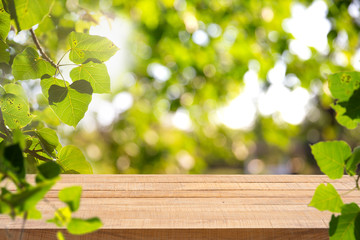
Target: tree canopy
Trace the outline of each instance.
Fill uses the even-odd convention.
[[[65,53],[64,63],[83,64],[79,67],[63,67],[65,77],[83,79],[90,83],[94,94],[81,93],[58,82],[51,92],[56,96],[76,94],[84,96],[76,108],[84,110],[68,119],[61,117],[63,109],[59,105],[47,107],[48,92],[40,93],[38,81],[21,81],[25,90],[40,94],[29,99],[31,113],[34,118],[43,119],[48,127],[61,129],[61,143],[71,143],[83,150],[87,158],[98,173],[312,173],[319,172],[311,155],[310,144],[323,140],[344,139],[352,146],[359,140],[357,127],[354,131],[348,131],[334,120],[335,112],[343,105],[334,105],[327,82],[329,74],[360,69],[358,47],[359,7],[355,1],[188,1],[181,0],[135,1],[115,0],[111,1],[38,1],[42,4],[33,4],[39,15],[30,18],[40,22],[33,30],[44,50],[51,59],[59,60]],[[1,29],[1,56],[2,83],[25,78],[40,78],[35,71],[29,71],[19,66],[30,58],[37,58],[39,53],[28,48],[34,45],[29,31],[18,31],[12,28],[8,34],[9,29]],[[100,38],[92,40],[109,47],[109,53],[96,54],[96,49],[87,49],[86,43],[81,41],[84,32],[94,35],[108,35],[118,48],[120,62],[108,64],[109,72],[95,60],[106,61],[111,55],[111,46]],[[40,70],[52,68],[51,64],[41,60],[36,66]],[[43,9],[44,3],[53,5],[49,13]],[[66,124],[77,127],[68,129],[58,121],[58,117]],[[85,83],[78,81],[76,88],[86,89]],[[19,24],[18,30],[29,28],[32,22],[27,25]],[[94,60],[84,63],[82,54]],[[46,78],[40,85],[48,90]],[[346,117],[338,113],[337,117],[347,121]],[[122,69],[113,75],[111,69]],[[29,119],[24,119],[22,125],[28,124]],[[90,112],[84,116],[89,103]],[[61,101],[55,96],[51,102]],[[96,121],[88,125],[93,116]],[[71,52],[65,54],[70,46]]]

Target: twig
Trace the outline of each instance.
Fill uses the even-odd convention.
[[[357,176],[356,183],[356,187],[359,191],[360,189],[359,184],[360,174]]]
[[[32,38],[37,48],[40,52],[42,57],[52,65],[53,67],[58,68],[57,64],[55,64],[53,60],[49,58],[49,56],[45,53],[40,44],[37,38],[33,29],[31,27],[30,31]]]
[[[0,138],[6,139],[8,137],[6,135],[0,132]]]
[[[36,158],[37,158],[43,161],[50,162],[48,161],[53,161],[53,159],[47,158],[38,154],[35,150],[25,149],[24,152],[29,154]]]

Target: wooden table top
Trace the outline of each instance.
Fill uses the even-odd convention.
[[[47,199],[58,208],[64,206],[57,198],[58,191],[62,188],[68,186],[79,185],[83,187],[83,192],[79,211],[74,216],[87,218],[97,216],[103,221],[104,225],[102,229],[95,233],[83,236],[74,236],[66,235],[66,239],[101,239],[105,240],[120,239],[310,239],[328,239],[328,223],[331,216],[330,212],[322,212],[307,206],[310,202],[316,188],[321,183],[331,182],[342,196],[345,203],[353,202],[360,203],[360,191],[355,191],[342,195],[355,186],[354,178],[346,176],[338,180],[329,180],[326,176],[314,175],[62,175],[62,179],[47,195]],[[58,230],[54,225],[41,220],[29,220],[26,224],[25,239],[56,239],[55,235]],[[8,235],[17,236],[21,228],[21,219],[13,221],[8,216],[0,215],[0,240],[7,239]],[[54,211],[49,204],[42,202],[37,207],[43,214],[43,219],[50,219],[53,215]]]

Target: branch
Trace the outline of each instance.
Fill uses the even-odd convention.
[[[52,159],[48,158],[45,157],[38,154],[35,150],[25,149],[24,152],[31,155],[36,158],[43,161],[50,162],[48,161],[53,161]]]
[[[6,139],[8,137],[6,135],[0,132],[0,138]]]
[[[33,29],[31,27],[30,31],[32,38],[37,48],[40,52],[42,57],[47,61],[54,67],[57,68],[58,66],[53,62],[55,61],[51,60],[49,56],[45,53],[40,44],[37,38]]]

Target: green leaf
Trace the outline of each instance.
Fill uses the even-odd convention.
[[[14,172],[17,176],[18,178],[23,179],[25,178],[25,167],[24,160],[21,148],[20,147],[18,144],[14,144],[16,145],[11,145],[6,147],[4,151],[4,157],[6,162],[7,160],[8,165],[12,166],[12,168]]]
[[[77,91],[77,92],[91,95],[93,93],[93,89],[91,85],[88,81],[84,80],[78,80],[74,82],[69,86],[69,87]]]
[[[109,93],[110,91],[110,78],[106,68],[105,64],[101,64],[90,62],[86,64],[83,64],[79,67],[73,68],[71,72],[70,71],[70,76],[73,81],[76,81],[80,79],[83,79],[91,83],[94,93]]]
[[[53,157],[55,157],[55,155],[51,153],[60,145],[58,137],[55,130],[48,128],[43,128],[35,131],[38,138],[39,138],[41,146],[47,154]]]
[[[360,239],[360,212],[359,212],[356,217],[355,220],[354,229],[355,239]]]
[[[38,166],[39,174],[40,172],[41,176],[39,179],[37,176],[37,180],[43,180],[40,178],[44,178],[48,180],[54,179],[58,177],[61,172],[60,165],[55,162],[47,162]]]
[[[336,104],[333,104],[332,107],[337,113],[336,118],[339,123],[344,126],[350,129],[355,128],[360,121],[360,109],[357,103],[360,99],[360,88],[359,90],[360,82],[360,72],[345,72],[343,73],[337,73],[329,76],[329,87],[332,94],[337,100]]]
[[[360,122],[360,108],[358,102],[359,104],[360,98],[360,89],[358,89],[354,91],[352,95],[348,100],[349,101],[338,102],[338,103],[341,107],[345,108],[345,113],[342,115],[348,116],[349,118],[358,122]]]
[[[29,107],[27,102],[24,101],[24,99],[16,95],[8,93],[0,97],[0,105],[5,123],[10,129],[21,128],[29,124],[32,120],[31,115],[29,111]]]
[[[344,115],[345,111],[346,113],[346,108],[345,108],[338,104],[331,104],[331,107],[336,111],[336,115],[335,117],[338,123],[345,127],[349,129],[353,129],[356,128],[359,122],[356,120],[351,119],[349,116]]]
[[[48,96],[49,104],[50,105],[54,105],[54,103],[58,103],[63,101],[66,97],[68,94],[68,87],[66,86],[62,87],[62,86],[55,85],[51,85],[48,91],[49,97]]]
[[[349,175],[352,176],[356,175],[356,173],[357,167],[360,162],[360,146],[359,146],[354,149],[352,154],[350,158],[346,161],[346,170]]]
[[[329,76],[329,88],[334,98],[338,99],[339,102],[341,102],[349,100],[355,90],[359,88],[360,84],[360,73],[358,72],[343,72],[339,73],[333,74]]]
[[[341,207],[343,206],[343,202],[340,196],[332,184],[328,183],[326,187],[325,184],[320,184],[317,188],[313,197],[309,205],[310,206],[314,207],[321,211],[327,210],[333,212],[341,212]]]
[[[41,219],[42,217],[42,216],[41,212],[34,207],[34,208],[28,210],[27,219]]]
[[[74,212],[78,210],[80,204],[80,200],[82,189],[82,187],[80,186],[71,186],[73,187],[69,187],[62,189],[59,193],[59,199],[67,204],[72,212]]]
[[[4,86],[6,93],[0,98],[0,106],[2,109],[4,118],[6,125],[12,129],[19,128],[26,126],[32,119],[29,109],[29,105],[26,93],[25,92],[21,85],[15,84],[8,84]]]
[[[347,204],[342,207],[341,215],[340,215],[335,233],[329,238],[332,240],[355,240],[355,236],[354,231],[355,220],[360,211],[360,209],[357,204],[353,203],[349,203],[351,204]]]
[[[330,179],[334,179],[341,178],[344,170],[345,162],[351,155],[351,148],[346,142],[342,141],[330,141],[326,142],[320,142],[311,146],[312,153],[314,156],[322,172],[326,174]]]
[[[79,64],[83,63],[90,58],[93,58],[103,62],[106,61],[115,54],[118,49],[111,41],[104,37],[86,34],[84,33],[72,32],[69,36],[68,40],[71,50],[69,56],[70,60],[75,63]]]
[[[1,1],[0,2],[0,41],[1,39],[4,43],[6,39],[10,29],[10,16],[5,10],[3,5]]]
[[[71,212],[68,206],[63,208],[58,208],[54,214],[54,218],[47,220],[47,222],[53,223],[57,225],[58,227],[62,227],[67,225],[71,220]]]
[[[65,85],[64,81],[54,78],[46,78],[41,80],[41,85],[43,93],[49,101],[50,106],[54,111],[61,121],[71,126],[75,127],[78,123],[84,116],[88,108],[89,102],[90,104],[93,95],[85,93],[80,93],[77,89],[73,89],[71,86]],[[67,89],[67,93],[65,98],[62,101],[58,102],[57,92],[49,91],[52,86],[62,87],[62,89]]]
[[[74,146],[69,145],[64,147],[60,150],[58,158],[59,158],[57,162],[58,162],[64,171],[65,172],[72,170],[74,170],[79,173],[84,174],[92,174],[93,172],[91,166],[86,160],[81,150]]]
[[[6,93],[10,93],[16,95],[20,97],[25,101],[27,105],[29,105],[28,100],[27,94],[26,93],[22,86],[18,84],[10,83],[11,84],[6,84],[4,87],[4,91],[5,89]]]
[[[99,218],[95,217],[96,218],[84,219],[76,218],[72,218],[70,222],[67,227],[69,233],[76,235],[80,235],[93,232],[102,227],[102,223]]]
[[[55,183],[55,181],[47,181],[36,185],[35,187],[31,186],[26,189],[21,191],[21,192],[14,194],[13,194],[9,197],[8,202],[10,202],[12,206],[13,207],[17,208],[20,212],[24,211],[28,211],[30,209],[34,208],[36,205],[45,195],[51,188]]]
[[[51,64],[40,57],[37,51],[33,48],[27,47],[24,51],[16,56],[13,63],[12,68],[12,72],[16,80],[20,80],[35,79],[40,78],[44,75],[49,75],[51,76],[55,74],[55,68]]]
[[[60,230],[59,232],[58,230],[57,235],[57,239],[60,240],[65,240],[65,238]]]
[[[28,1],[20,0],[14,0],[15,6],[15,10],[16,12],[11,14],[13,19],[14,19],[17,24],[18,31],[23,30],[29,29],[33,26],[41,22],[49,13],[54,0],[31,0],[31,2],[27,0]]]
[[[6,203],[0,200],[0,214],[9,214],[11,211],[11,207]]]
[[[6,43],[4,43],[0,38],[0,63],[4,63],[8,64],[10,59],[10,53],[7,51],[8,47]]]
[[[333,236],[335,233],[338,225],[339,217],[340,216],[336,216],[333,214],[329,223],[329,236]]]

